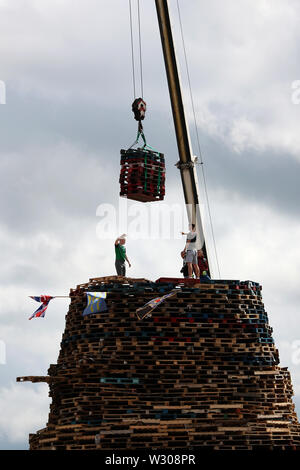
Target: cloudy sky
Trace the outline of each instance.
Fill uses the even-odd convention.
[[[0,104],[1,279],[0,288],[0,449],[28,449],[28,434],[44,427],[47,421],[49,404],[47,384],[16,383],[16,377],[24,375],[46,375],[49,365],[57,361],[69,299],[53,299],[44,319],[27,320],[37,305],[28,295],[68,295],[69,290],[93,277],[115,274],[113,241],[119,233],[128,232],[127,252],[132,265],[127,275],[155,280],[162,276],[178,276],[182,264],[178,254],[185,243],[177,234],[157,239],[144,233],[136,237],[137,219],[131,203],[124,210],[124,201],[119,198],[119,152],[134,142],[137,127],[131,109],[133,94],[128,0],[0,0],[0,80],[6,85],[6,104]],[[300,108],[295,82],[300,79],[299,59],[300,35],[299,27],[300,5],[298,0],[180,0],[183,27],[221,278],[257,281],[263,285],[263,298],[283,366],[292,372],[296,409],[300,414],[300,327],[298,319],[300,296],[298,284],[300,268],[299,222],[300,138],[299,128]],[[183,203],[180,175],[174,165],[178,158],[154,0],[141,0],[141,12],[144,97],[148,106],[144,127],[148,143],[166,155],[166,207]],[[182,48],[176,0],[169,0],[194,155],[199,155]],[[219,278],[203,188],[202,172],[198,171],[200,191],[209,255],[214,277]],[[116,222],[106,239],[99,228],[104,209],[109,207],[115,211]],[[132,0],[137,90],[140,94],[136,2]],[[154,203],[145,205],[151,227],[151,208]],[[124,212],[130,223],[124,227]],[[180,230],[187,228],[184,217]]]

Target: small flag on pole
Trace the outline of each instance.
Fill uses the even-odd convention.
[[[90,314],[103,312],[108,310],[107,305],[105,301],[107,294],[107,292],[86,292],[87,298],[87,305],[84,311],[83,312],[83,316],[89,315]]]
[[[151,316],[151,312],[158,306],[168,298],[177,294],[178,290],[179,289],[174,289],[169,293],[161,297],[156,298],[151,300],[142,307],[141,307],[136,310],[136,314],[139,320],[146,318],[146,317]]]
[[[39,308],[29,317],[29,321],[30,320],[35,317],[44,317],[48,306],[51,299],[52,299],[55,297],[44,295],[40,296],[31,296],[29,297],[39,302],[41,302],[41,304]]]

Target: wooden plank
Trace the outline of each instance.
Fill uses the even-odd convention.
[[[213,404],[209,406],[211,410],[212,409],[238,409],[243,408],[243,404]]]

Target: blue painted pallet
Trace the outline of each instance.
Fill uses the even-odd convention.
[[[137,378],[132,378],[132,379],[125,377],[121,378],[111,377],[102,377],[104,378],[100,378],[100,383],[117,384],[139,384],[139,379]]]
[[[261,343],[270,344],[274,344],[274,339],[272,338],[259,338],[259,342]]]

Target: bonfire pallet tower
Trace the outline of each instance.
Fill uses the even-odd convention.
[[[29,436],[30,449],[126,450],[145,449],[212,449],[216,450],[295,449],[300,450],[300,427],[292,399],[293,393],[291,379],[287,368],[279,367],[279,357],[262,299],[260,285],[249,281],[221,280],[206,282],[190,279],[159,278],[155,283],[144,279],[135,279],[113,276],[93,279],[70,290],[71,300],[57,364],[50,365],[47,377],[18,377],[17,381],[45,382],[49,384],[52,400],[48,422],[45,428]],[[205,245],[198,203],[197,181],[189,143],[188,131],[185,120],[166,0],[156,0],[157,10],[170,92],[180,158],[179,164],[186,203],[193,205],[189,220],[197,223],[198,241],[202,240],[205,253]],[[106,300],[108,311],[84,316],[87,291],[107,291]],[[139,320],[137,310],[153,299],[171,292],[177,286],[181,286],[180,292],[167,299],[152,312],[151,317]],[[124,165],[130,164],[130,157],[125,150],[121,155]],[[124,166],[125,173],[134,168]],[[156,166],[161,162],[157,155]]]
[[[293,392],[289,371],[278,366],[279,360],[267,314],[262,303],[261,288],[257,283],[223,280],[199,284],[197,280],[160,279],[156,282],[114,276],[93,279],[70,291],[71,300],[57,364],[51,364],[46,377],[19,377],[19,381],[45,382],[49,384],[52,400],[48,422],[45,428],[29,436],[31,450],[81,450],[190,449],[203,448],[219,450],[300,449],[300,429],[292,399]],[[105,291],[108,312],[83,316],[87,291]],[[181,288],[177,295],[169,298],[152,312],[152,317],[142,320],[137,319],[136,310],[152,299],[169,293],[178,284]]]

